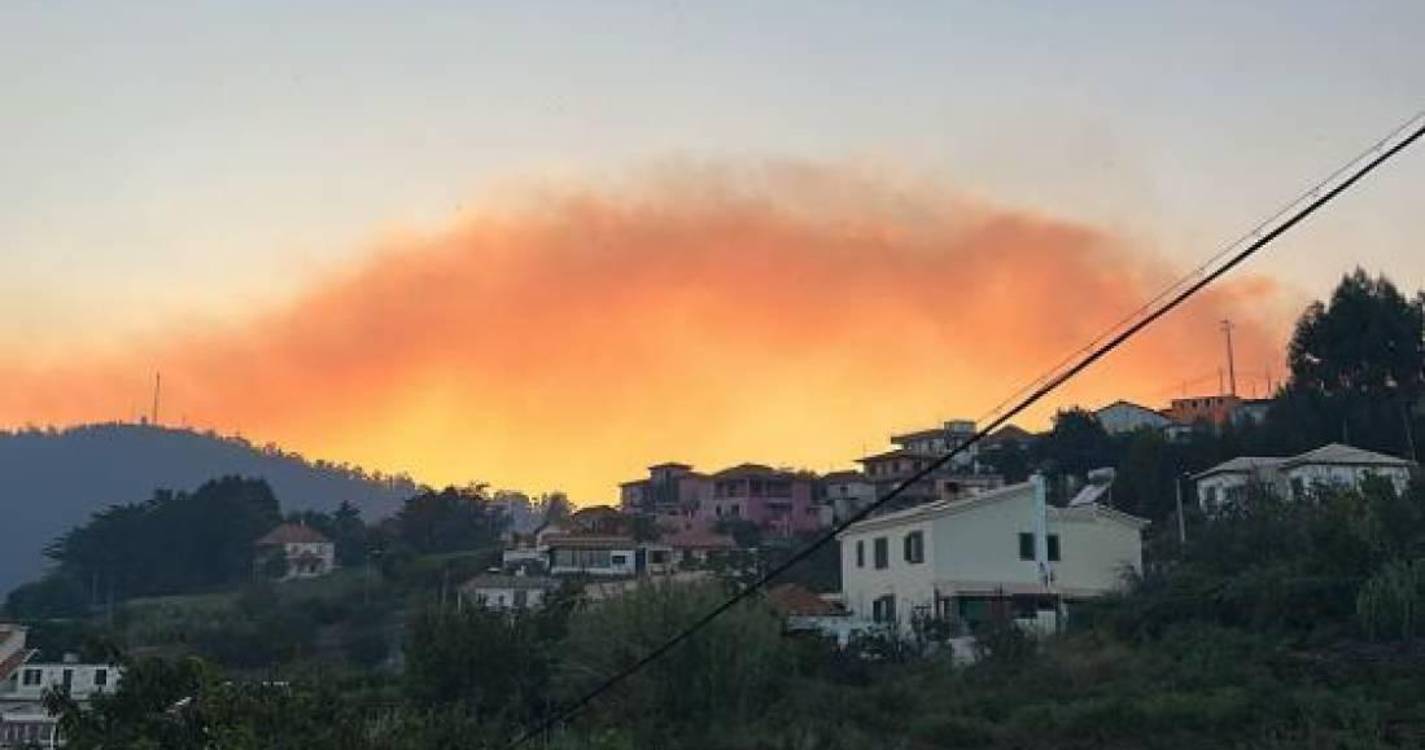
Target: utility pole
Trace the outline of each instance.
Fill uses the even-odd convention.
[[[1233,326],[1230,320],[1224,319],[1221,324],[1222,329],[1225,335],[1230,389],[1229,394],[1235,396],[1237,393],[1235,374],[1235,366],[1231,332]]]
[[[161,386],[161,373],[156,373],[151,412],[150,419],[150,423],[156,427],[158,423]]]
[[[1186,545],[1186,535],[1184,513],[1182,497],[1182,480],[1185,475],[1179,475],[1175,480],[1176,511],[1177,517],[1178,533],[1181,547],[1185,549]]]

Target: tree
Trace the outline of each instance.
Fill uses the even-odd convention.
[[[478,490],[467,488],[459,489],[448,487],[440,492],[427,491],[408,500],[393,519],[396,532],[402,542],[418,553],[427,554],[476,549],[497,544],[502,527],[502,516]]]
[[[1360,267],[1341,280],[1327,303],[1313,302],[1298,321],[1287,352],[1292,375],[1289,389],[1296,392],[1297,400],[1324,410],[1339,429],[1337,439],[1415,456],[1413,411],[1425,390],[1425,294],[1409,301],[1386,276],[1371,278]],[[1394,418],[1381,422],[1381,407]],[[1311,403],[1312,394],[1320,398]],[[1383,424],[1397,427],[1381,429]]]
[[[205,483],[190,494],[159,490],[145,502],[111,506],[93,514],[88,522],[61,535],[45,551],[65,573],[104,592],[116,592],[118,596],[165,594],[219,587],[247,579],[253,570],[254,540],[281,521],[278,502],[266,481],[229,476]]]
[[[1040,459],[1050,464],[1050,472],[1062,476],[1081,476],[1093,469],[1113,465],[1115,461],[1115,451],[1112,440],[1102,425],[1093,414],[1078,406],[1056,413],[1051,431],[1035,445]]]

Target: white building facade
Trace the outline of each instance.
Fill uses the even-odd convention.
[[[98,694],[115,691],[122,676],[122,668],[112,664],[80,663],[77,658],[67,655],[59,662],[39,662],[34,660],[35,651],[26,647],[26,631],[24,627],[0,623],[0,748],[17,747],[58,747],[64,743],[58,732],[58,717],[49,713],[43,703],[44,694],[51,690],[63,690],[82,704]]]
[[[844,605],[855,615],[909,633],[918,621],[933,619],[971,626],[997,617],[1042,626],[1054,626],[1067,601],[1096,597],[1118,589],[1143,566],[1141,532],[1148,522],[1094,503],[1073,508],[1047,507],[1043,481],[1036,480],[993,490],[962,500],[931,503],[859,522],[840,535]]]
[[[1332,443],[1296,456],[1288,457],[1236,457],[1194,476],[1199,504],[1205,512],[1212,512],[1228,504],[1243,501],[1253,485],[1287,499],[1301,498],[1309,493],[1327,490],[1358,490],[1371,476],[1387,481],[1397,493],[1403,493],[1409,485],[1411,474],[1418,467],[1412,461],[1340,444]]]
[[[1120,400],[1094,411],[1094,415],[1107,432],[1112,435],[1126,434],[1145,429],[1158,430],[1172,424],[1172,420],[1156,410],[1131,402]]]

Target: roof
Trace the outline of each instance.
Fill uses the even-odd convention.
[[[1094,415],[1115,407],[1126,407],[1138,411],[1147,412],[1153,415],[1165,419],[1169,419],[1158,410],[1129,401],[1120,399],[1094,410]]]
[[[587,518],[593,516],[622,516],[623,514],[618,510],[608,505],[595,505],[576,510],[569,516],[573,519]]]
[[[560,584],[558,580],[550,577],[500,574],[486,574],[473,577],[460,585],[460,589],[464,591],[470,591],[482,589],[499,589],[552,590],[558,588]]]
[[[1283,468],[1292,468],[1303,465],[1314,464],[1356,466],[1409,467],[1413,462],[1392,456],[1336,443],[1331,443],[1287,459],[1282,462]]]
[[[1029,442],[1037,439],[1034,434],[1015,425],[1009,424],[986,436],[981,442],[982,447],[1001,444],[1009,442]]]
[[[623,536],[584,534],[552,533],[546,536],[543,541],[546,546],[553,547],[599,549],[626,549],[635,547],[636,543],[632,538]]]
[[[664,545],[678,549],[731,549],[736,547],[736,543],[731,537],[709,531],[697,529],[688,529],[661,537],[660,542]]]
[[[848,614],[845,610],[823,599],[812,591],[797,583],[784,583],[767,590],[766,597],[769,605],[781,616],[789,617],[844,616]]]
[[[647,468],[651,471],[661,469],[682,469],[689,470],[693,468],[691,465],[672,461],[652,465]]]
[[[256,540],[255,544],[259,546],[295,544],[331,543],[329,539],[316,530],[303,524],[295,523],[283,523]]]
[[[1276,457],[1240,456],[1219,464],[1192,476],[1192,479],[1197,480],[1218,474],[1229,473],[1244,474],[1274,468],[1286,461],[1288,459]]]
[[[869,483],[869,478],[865,476],[862,472],[851,470],[844,470],[830,473],[822,477],[823,482],[830,483],[860,482]]]
[[[752,463],[743,463],[720,471],[713,474],[713,478],[725,478],[739,476],[760,475],[793,476],[793,472],[777,469],[764,465]]]
[[[875,530],[907,523],[925,522],[1011,499],[1033,492],[1033,481],[1019,483],[984,491],[963,499],[943,500],[921,504],[907,509],[868,518],[853,524],[838,536]],[[1148,526],[1150,521],[1095,503],[1072,508],[1048,507],[1047,511],[1050,517],[1063,519],[1089,517],[1111,520],[1138,528]]]
[[[933,459],[940,458],[940,455],[901,448],[857,459],[857,463],[866,463],[881,460],[885,460],[899,458],[910,458]]]
[[[943,437],[947,432],[946,428],[942,427],[935,427],[894,435],[890,438],[891,442],[895,443],[926,438]]]

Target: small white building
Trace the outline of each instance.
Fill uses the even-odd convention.
[[[549,534],[540,539],[549,559],[550,575],[633,576],[638,572],[639,544],[630,537],[580,534]]]
[[[1095,597],[1118,589],[1142,566],[1142,530],[1149,522],[1095,503],[1069,508],[1047,507],[1043,480],[1037,477],[1032,481],[991,490],[963,500],[935,502],[863,520],[840,534],[844,605],[856,616],[909,632],[916,620],[932,618],[966,626],[1001,617],[1041,627],[1054,627],[1066,602]]]
[[[542,606],[546,598],[561,586],[557,579],[541,576],[497,574],[492,573],[471,578],[459,586],[461,600],[472,605],[499,610],[513,610],[536,609]]]
[[[838,471],[825,475],[821,480],[825,507],[830,509],[833,522],[843,520],[874,502],[877,496],[875,484],[860,471]]]
[[[1376,476],[1388,481],[1398,494],[1405,491],[1416,463],[1403,459],[1336,443],[1332,443],[1299,455],[1285,458],[1244,456],[1231,459],[1194,476],[1199,504],[1204,511],[1212,511],[1228,503],[1240,502],[1245,498],[1249,487],[1255,485],[1288,499],[1302,497],[1307,493],[1327,488],[1340,489],[1359,489],[1368,476]]]
[[[255,542],[257,550],[256,564],[260,565],[278,555],[286,559],[286,571],[281,580],[319,577],[331,573],[335,568],[335,547],[333,542],[315,529],[299,523],[283,523]]]
[[[1107,433],[1114,435],[1125,434],[1145,429],[1158,430],[1172,424],[1172,420],[1160,412],[1145,406],[1124,400],[1119,400],[1096,410],[1094,414]]]
[[[1314,488],[1359,488],[1368,476],[1375,476],[1388,480],[1397,493],[1403,493],[1409,484],[1411,471],[1416,467],[1414,462],[1387,455],[1340,444],[1333,443],[1287,459],[1278,468],[1294,498]]]
[[[0,622],[0,747],[58,747],[64,743],[58,732],[58,717],[49,713],[43,705],[43,696],[51,689],[67,691],[71,697],[82,703],[101,693],[108,693],[116,689],[122,676],[122,668],[112,664],[80,663],[76,657],[67,654],[60,662],[38,662],[33,659],[37,652],[26,647],[26,628]]]

